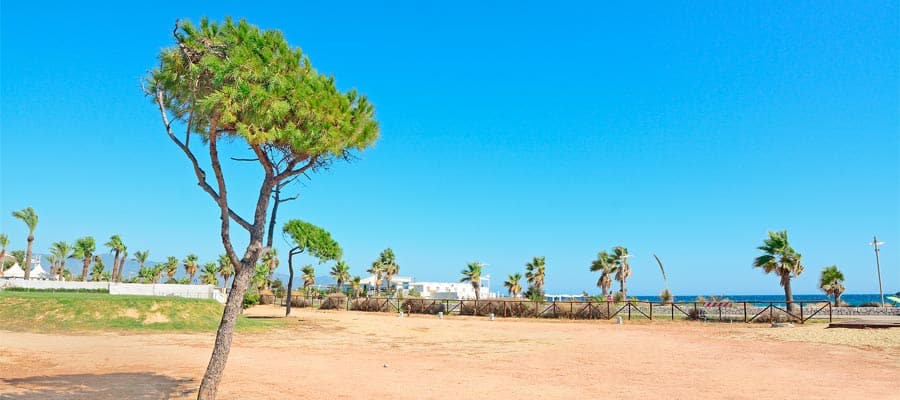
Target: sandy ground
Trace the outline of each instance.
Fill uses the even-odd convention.
[[[900,329],[876,330],[825,329],[823,324],[778,329],[755,325],[653,321],[616,323],[608,321],[554,321],[450,317],[443,320],[421,314],[403,318],[386,314],[296,309],[289,326],[273,332],[237,334],[219,397],[229,399],[340,399],[373,398],[409,399],[530,398],[555,399],[592,398],[642,399],[651,398],[684,399],[899,399],[900,387]],[[0,399],[157,399],[194,397],[211,349],[213,334],[124,334],[54,335],[0,331]],[[281,310],[266,306],[251,310],[251,315],[277,315]]]

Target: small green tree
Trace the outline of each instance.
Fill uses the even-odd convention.
[[[82,281],[87,281],[88,277],[88,272],[92,257],[96,247],[94,239],[91,236],[88,236],[77,239],[74,245],[73,258],[83,259],[83,268],[81,278]]]
[[[802,256],[791,247],[789,243],[786,230],[777,232],[769,231],[767,240],[765,239],[763,245],[757,248],[765,254],[759,256],[754,259],[753,266],[757,268],[761,268],[766,273],[773,273],[778,276],[785,293],[785,300],[788,310],[794,310],[791,283],[791,279],[798,276],[803,272],[804,268],[801,262]]]
[[[329,274],[336,282],[336,291],[340,292],[344,282],[348,281],[350,278],[349,266],[343,261],[338,261],[332,268]]]
[[[201,272],[200,281],[205,284],[216,286],[218,285],[218,264],[215,262],[209,262],[204,264]]]
[[[516,298],[522,290],[522,286],[520,284],[522,277],[521,273],[517,273],[513,274],[510,274],[507,279],[503,284],[508,291],[511,297]]]
[[[545,281],[546,268],[545,257],[533,257],[531,262],[526,263],[526,278],[529,283],[528,297],[533,298],[538,298],[543,299],[544,295],[543,288]]]
[[[172,256],[168,256],[164,265],[164,270],[168,278],[167,283],[176,282],[175,277],[179,265],[179,261],[176,257]]]
[[[199,257],[195,254],[188,254],[182,262],[184,266],[184,270],[188,277],[188,283],[190,284],[194,282],[194,277],[196,273],[198,265],[198,261]]]
[[[119,264],[120,260],[119,258],[121,254],[125,249],[125,246],[121,238],[118,234],[115,234],[110,237],[109,241],[103,244],[112,251],[114,255],[111,275],[112,281],[116,281],[118,278],[120,265]]]
[[[90,280],[94,282],[99,282],[104,276],[105,265],[104,265],[101,257],[96,254],[93,258],[93,266],[91,267]]]
[[[461,272],[463,276],[460,280],[460,282],[469,282],[472,286],[475,292],[476,301],[480,299],[481,278],[483,266],[483,264],[479,262],[471,262],[467,264],[467,268],[462,270]]]
[[[32,250],[34,239],[34,233],[38,220],[38,216],[32,207],[28,207],[22,210],[12,212],[13,217],[20,220],[25,223],[28,229],[27,244],[24,265],[22,265],[24,272],[24,279],[26,280],[30,279],[30,275],[32,254]]]
[[[844,280],[844,275],[838,268],[836,265],[832,265],[823,269],[819,281],[819,288],[829,296],[833,296],[834,300],[834,306],[838,308],[841,304],[840,298],[845,289],[843,284]]]
[[[3,276],[3,273],[5,270],[2,265],[6,262],[5,258],[6,258],[7,249],[9,242],[8,236],[5,234],[0,234],[0,276]]]
[[[306,296],[309,297],[310,295],[310,289],[315,283],[315,270],[313,265],[305,265],[301,270],[301,278],[303,282],[303,287],[305,291]]]
[[[223,277],[223,287],[227,286],[228,281],[230,277],[234,275],[234,266],[231,262],[230,258],[227,255],[223,254],[218,257],[219,270],[219,274]]]
[[[351,289],[354,294],[354,296],[357,300],[360,296],[360,295],[362,288],[361,281],[361,277],[359,276],[354,276],[350,281]]]
[[[396,256],[391,248],[388,248],[381,252],[377,261],[381,264],[381,269],[384,275],[387,285],[388,294],[393,294],[395,290],[392,290],[392,279],[400,270],[400,266],[396,262]]]
[[[612,274],[616,273],[617,267],[614,257],[604,250],[599,252],[596,260],[592,261],[590,268],[590,271],[595,272],[599,272],[600,276],[596,284],[601,290],[601,295],[605,301],[612,283]]]
[[[283,232],[289,236],[295,246],[289,252],[288,267],[289,265],[289,278],[287,286],[286,311],[286,316],[290,316],[291,308],[292,287],[294,275],[293,262],[293,256],[305,253],[318,259],[322,263],[331,260],[337,260],[341,258],[342,254],[342,250],[336,241],[332,239],[330,233],[319,227],[310,223],[301,220],[295,219],[287,222],[283,228]],[[304,288],[308,288],[305,284]]]

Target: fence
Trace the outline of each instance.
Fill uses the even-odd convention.
[[[775,302],[676,302],[666,303],[646,301],[590,301],[586,302],[572,301],[559,301],[539,302],[515,299],[463,300],[450,300],[415,298],[404,299],[375,297],[342,300],[337,304],[327,298],[308,298],[300,296],[295,298],[293,307],[321,307],[324,302],[327,308],[374,312],[403,312],[413,314],[427,314],[462,315],[531,318],[558,318],[594,320],[620,317],[630,320],[636,318],[651,320],[658,319],[679,319],[738,322],[791,322],[804,323],[814,318],[832,321],[833,313],[832,304],[826,300],[816,301],[794,301],[791,308]]]

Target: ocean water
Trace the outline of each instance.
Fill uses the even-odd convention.
[[[726,298],[732,301],[739,302],[754,302],[784,304],[784,295],[754,295],[727,294],[723,295],[715,295],[719,298]],[[841,296],[841,300],[849,305],[854,306],[870,302],[880,302],[880,294],[845,294]],[[827,297],[823,294],[796,294],[793,296],[795,301],[832,301],[831,297]],[[676,295],[673,299],[677,302],[694,302],[699,295],[690,295],[680,296]],[[659,296],[636,296],[639,300],[650,301],[659,301]],[[885,293],[885,296],[892,295],[895,293]],[[886,304],[892,302],[889,300],[885,299]],[[703,295],[703,297],[710,298],[710,295]]]

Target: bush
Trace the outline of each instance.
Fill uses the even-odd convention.
[[[694,308],[692,307],[687,310],[687,318],[690,320],[696,320],[705,319],[706,317],[706,311],[702,308]]]
[[[446,309],[443,303],[438,300],[415,298],[413,299],[408,299],[404,300],[401,306],[403,311],[408,313],[427,314],[436,314],[440,312],[446,312]]]
[[[250,292],[246,293],[243,299],[242,305],[244,309],[246,309],[252,306],[260,304],[259,303],[259,294],[257,293],[248,293]]]
[[[799,319],[792,317],[789,315],[779,312],[774,313],[770,316],[769,312],[765,312],[757,317],[752,322],[763,323],[776,323],[795,322],[799,322]]]
[[[881,303],[872,301],[874,302],[869,302],[861,304],[857,307],[881,307]]]
[[[334,294],[329,294],[321,304],[319,308],[324,310],[331,309],[344,309],[346,306],[347,296],[341,293],[332,293]]]
[[[389,307],[390,307],[387,301],[370,298],[355,299],[351,304],[351,309],[359,311],[374,311],[387,312]]]
[[[290,302],[292,307],[302,308],[312,306],[311,302],[301,296],[293,295],[291,297],[291,302]]]

